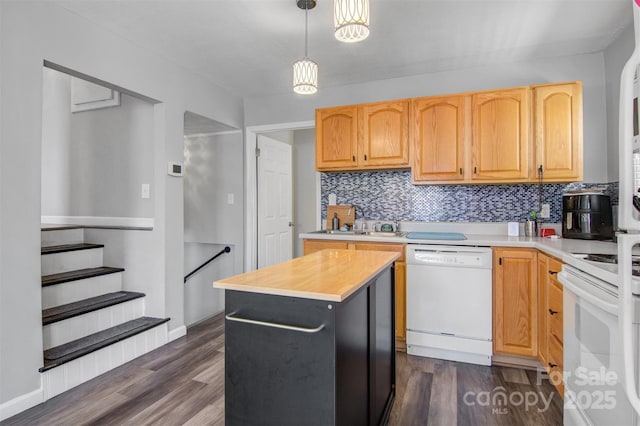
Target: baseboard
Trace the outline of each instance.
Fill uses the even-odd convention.
[[[105,228],[152,230],[154,226],[154,218],[120,217],[77,216],[41,216],[41,223],[50,224],[73,225],[83,225],[88,227]]]
[[[186,326],[183,325],[176,328],[168,332],[168,342],[170,342],[179,338],[186,335],[186,330],[187,332]]]
[[[498,355],[494,354],[492,357],[492,365],[504,366],[505,367],[522,368],[530,370],[537,370],[543,367],[538,359],[521,357],[516,356],[502,355]]]
[[[3,421],[11,417],[37,405],[44,402],[44,391],[42,381],[41,379],[40,387],[33,391],[15,398],[4,403],[0,404],[0,421]]]

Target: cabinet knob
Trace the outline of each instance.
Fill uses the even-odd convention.
[[[463,169],[461,168],[459,168],[459,174],[462,175],[463,173]]]
[[[553,275],[557,275],[558,273],[558,271],[553,271],[549,270],[548,273],[553,276]]]
[[[366,153],[364,156],[364,160],[367,161],[367,156]]]
[[[355,162],[356,160],[355,156],[356,155],[352,156],[352,161]]]
[[[558,311],[555,311],[549,308],[548,310],[550,315],[554,315],[558,313]]]
[[[477,166],[474,166],[474,174],[477,174]]]
[[[548,366],[551,368],[556,368],[557,366],[557,364],[552,363],[548,363]]]

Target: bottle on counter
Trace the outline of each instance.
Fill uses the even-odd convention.
[[[337,213],[334,212],[334,215],[332,219],[332,230],[338,230],[340,229],[339,218],[338,219]]]

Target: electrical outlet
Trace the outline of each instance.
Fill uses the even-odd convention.
[[[541,205],[540,218],[550,218],[550,205],[548,204],[543,204]]]

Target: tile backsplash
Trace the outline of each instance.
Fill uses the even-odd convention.
[[[355,205],[357,218],[376,220],[427,221],[432,222],[489,222],[524,221],[532,210],[537,210],[539,201],[538,184],[459,185],[412,185],[410,171],[374,171],[374,172],[321,173],[322,218],[326,220],[326,208],[329,194],[334,193],[337,197],[337,204]],[[560,224],[562,211],[562,193],[566,190],[597,186],[604,187],[605,193],[611,196],[612,204],[617,204],[618,192],[617,183],[599,184],[571,183],[573,184],[543,184],[542,202],[550,204],[551,217],[543,222]]]

